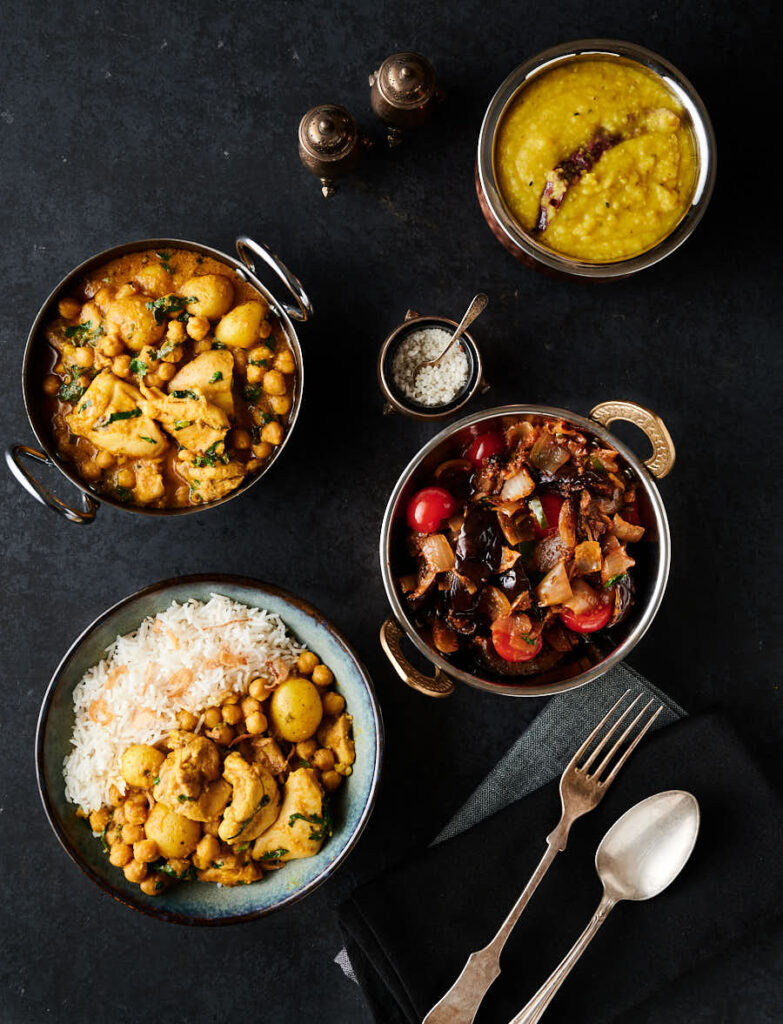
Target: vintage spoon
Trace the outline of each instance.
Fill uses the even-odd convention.
[[[606,833],[596,852],[595,864],[604,892],[598,907],[587,927],[569,952],[529,1002],[509,1024],[533,1024],[540,1019],[563,982],[617,902],[624,900],[642,901],[656,896],[674,881],[690,857],[696,841],[700,822],[699,804],[689,792],[672,790],[656,794],[634,805]]]
[[[442,351],[436,358],[423,361],[417,365],[413,376],[415,380],[424,367],[437,366],[450,350],[460,337],[480,314],[484,311],[488,303],[488,296],[484,293],[478,293],[472,300],[466,312],[451,338]]]

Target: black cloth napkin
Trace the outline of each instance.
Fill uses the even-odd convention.
[[[483,1002],[476,1024],[507,1024],[554,968],[584,927],[602,896],[594,867],[595,848],[611,824],[635,802],[665,789],[689,789],[701,804],[702,824],[694,854],[680,877],[662,894],[648,903],[622,903],[615,909],[547,1011],[547,1021],[592,1024],[614,1020],[779,912],[783,901],[783,811],[777,797],[724,716],[713,712],[678,721],[648,736],[628,762],[599,807],[574,825],[566,852],[559,855],[516,926],[501,959],[502,972]],[[470,952],[483,946],[495,933],[544,851],[544,839],[560,815],[557,781],[550,783],[362,887],[339,910],[352,966],[376,1020],[385,1024],[418,1022],[454,981]]]

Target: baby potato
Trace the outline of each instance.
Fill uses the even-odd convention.
[[[142,788],[151,788],[161,766],[164,760],[164,755],[153,746],[141,744],[135,744],[128,747],[123,753],[121,759],[121,772],[124,780],[131,786]]]
[[[141,290],[152,296],[157,297],[171,293],[172,284],[171,276],[160,263],[149,263],[142,267],[135,276],[135,281]]]
[[[152,310],[147,307],[147,300],[143,295],[131,294],[114,300],[109,306],[106,313],[106,330],[109,335],[118,334],[122,339],[127,347],[138,352],[146,345],[155,345],[162,337],[166,328],[165,323],[157,324]]]
[[[279,686],[274,692],[269,705],[270,717],[277,733],[285,740],[295,743],[308,739],[315,733],[322,719],[323,709],[320,695],[317,689],[310,680],[300,677],[291,677]]]
[[[193,298],[197,301],[187,303],[188,313],[209,319],[216,319],[228,312],[233,301],[234,293],[233,284],[227,276],[216,274],[208,274],[188,278],[180,288],[180,296],[187,298]]]
[[[257,343],[259,327],[267,306],[260,301],[251,300],[240,304],[220,319],[215,329],[215,337],[218,342],[233,348],[248,349]]]
[[[168,858],[186,858],[194,851],[201,836],[201,825],[174,812],[161,803],[155,803],[145,824],[146,837],[156,842],[161,856]]]

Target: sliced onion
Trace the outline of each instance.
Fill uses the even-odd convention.
[[[636,563],[629,555],[614,535],[609,535],[606,539],[603,550],[603,561],[601,569],[601,580],[604,585],[621,576]]]
[[[535,490],[535,483],[526,469],[522,468],[505,482],[500,494],[501,500],[505,502],[512,502],[525,498]]]
[[[549,433],[544,431],[533,446],[530,453],[530,463],[546,474],[553,474],[570,459],[570,452],[566,447],[561,447]]]
[[[405,594],[409,593],[415,589],[417,581],[415,574],[408,574],[399,578],[399,584],[402,591]]]
[[[562,603],[578,617],[591,611],[596,607],[600,600],[594,589],[585,581],[581,579],[575,579],[571,581],[572,593],[572,597]]]
[[[507,514],[501,510],[497,510],[500,527],[506,540],[509,545],[513,546],[525,541],[533,540],[533,532],[532,525],[527,516],[521,517],[514,514],[515,513]]]
[[[536,596],[540,606],[549,606],[563,604],[572,597],[572,590],[564,560],[560,561],[554,568],[549,571],[536,588]]]
[[[611,531],[620,541],[627,542],[635,542],[640,540],[643,536],[645,532],[645,528],[640,525],[635,525],[625,520],[618,513],[613,516]]]
[[[563,503],[560,509],[558,524],[558,530],[560,538],[567,547],[574,548],[576,541],[576,515],[573,501],[567,498]]]
[[[526,447],[532,444],[536,431],[535,427],[528,420],[520,420],[513,424],[506,430],[505,435],[507,447],[512,448],[517,441]]]
[[[502,573],[513,567],[520,556],[519,552],[507,546],[503,545],[501,549],[501,561],[497,571],[498,573]]]
[[[577,575],[585,575],[594,572],[600,571],[602,563],[602,558],[600,544],[596,541],[589,540],[581,543],[576,546],[574,554],[574,570]]]
[[[455,560],[454,553],[444,534],[429,534],[421,540],[420,545],[421,551],[426,561],[428,568],[436,572],[441,572],[453,569]]]
[[[472,463],[466,459],[451,459],[444,462],[440,463],[434,472],[435,479],[440,480],[444,474],[459,472],[471,472],[473,468]]]
[[[451,654],[456,652],[459,648],[459,643],[458,638],[455,632],[445,624],[436,618],[432,623],[432,635],[434,644],[437,650],[445,654]]]
[[[428,569],[424,569],[420,574],[417,587],[414,591],[407,595],[408,599],[412,602],[418,601],[429,589],[435,581],[437,574],[434,570]]]
[[[511,616],[512,606],[508,599],[499,588],[489,585],[483,588],[480,597],[480,603],[481,609],[491,622]]]

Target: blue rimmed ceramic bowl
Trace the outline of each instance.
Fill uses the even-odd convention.
[[[63,848],[86,875],[120,903],[165,921],[193,925],[229,924],[256,919],[302,898],[328,878],[349,854],[362,832],[371,813],[380,771],[383,743],[382,718],[370,678],[350,644],[314,607],[285,591],[265,583],[230,575],[182,577],[157,583],[126,598],[99,616],[72,645],[53,675],[42,704],[36,736],[36,764],[39,789],[47,816]],[[224,594],[233,600],[278,614],[294,636],[332,669],[353,721],[356,756],[353,773],[333,797],[334,834],[314,858],[293,861],[256,883],[231,888],[196,882],[179,883],[158,897],[148,897],[113,867],[84,820],[76,817],[76,808],[65,797],[62,764],[69,750],[74,721],[72,693],[85,671],[101,659],[110,643],[118,636],[135,630],[144,618],[165,610],[173,601],[208,600],[212,593]]]

